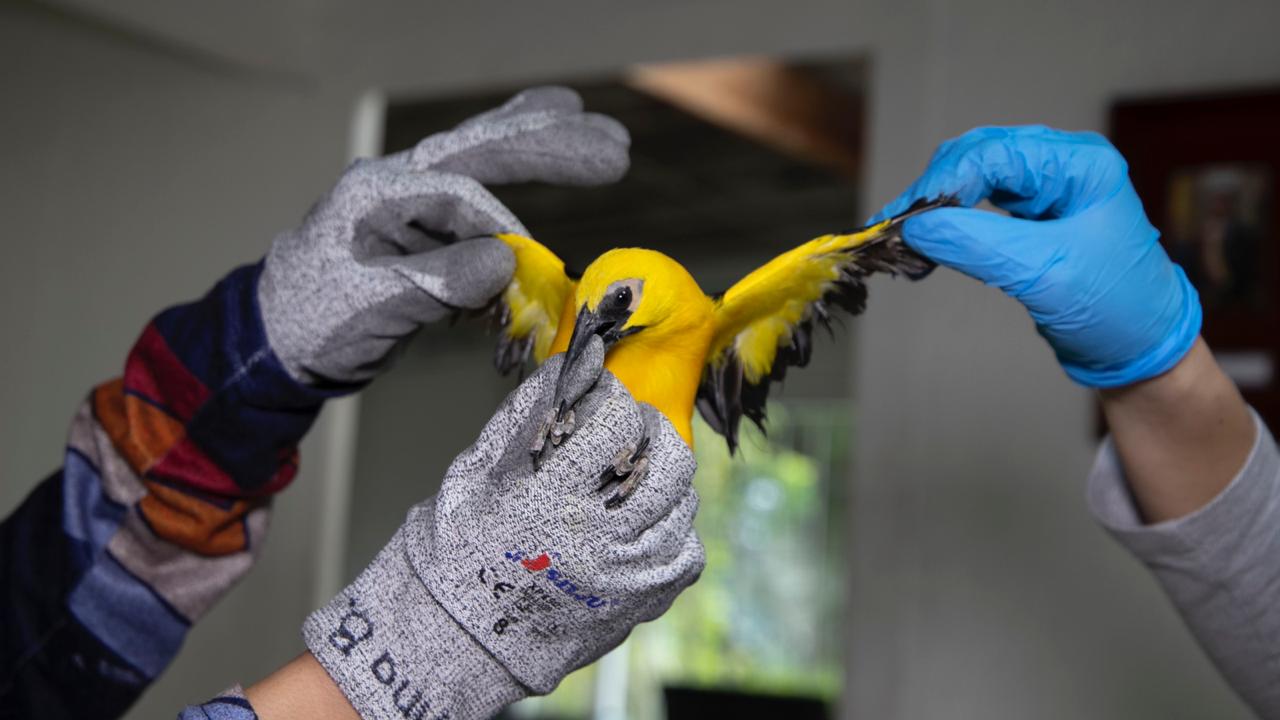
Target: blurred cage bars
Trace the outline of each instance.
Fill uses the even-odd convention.
[[[515,718],[701,718],[711,706],[746,716],[825,717],[841,692],[845,566],[842,560],[852,408],[848,375],[849,341],[846,328],[816,348],[811,367],[793,371],[770,409],[769,436],[747,430],[741,453],[731,461],[722,440],[699,421],[696,431],[699,472],[695,481],[703,501],[697,524],[708,553],[708,571],[661,620],[640,627],[626,644],[600,662],[571,675],[553,695],[520,703],[507,712]],[[721,290],[768,258],[816,235],[857,225],[856,180],[861,164],[863,63],[859,60],[795,63],[753,57],[636,67],[617,80],[567,83],[581,93],[588,109],[617,117],[632,133],[633,168],[623,182],[603,188],[558,188],[530,184],[492,189],[538,237],[578,271],[609,246],[645,246],[665,252],[685,264],[706,290]],[[433,402],[468,386],[486,411],[513,385],[476,360],[492,351],[492,339],[477,322],[451,328],[428,328],[391,373],[363,393],[357,455],[357,477],[438,477],[481,422],[433,411]],[[389,99],[384,148],[392,153],[505,100],[511,89],[443,99]],[[423,485],[383,483],[354,497],[348,569],[358,570],[394,530],[404,507],[421,498]],[[423,453],[423,434],[440,443]]]

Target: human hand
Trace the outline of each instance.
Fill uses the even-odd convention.
[[[629,135],[619,123],[605,116],[582,112],[582,101],[571,89],[548,87],[523,91],[503,106],[467,120],[453,130],[428,137],[411,150],[375,160],[357,160],[297,228],[278,236],[268,253],[258,289],[259,303],[270,345],[294,379],[310,385],[337,385],[367,381],[383,367],[392,350],[419,328],[460,308],[481,308],[508,283],[515,263],[508,247],[491,235],[501,232],[527,234],[527,230],[483,185],[535,180],[568,185],[594,185],[617,181],[628,168]]]
[[[1123,156],[1101,135],[1031,126],[1004,128],[977,128],[940,146],[923,175],[875,217],[881,219],[902,211],[917,199],[950,195],[965,207],[937,209],[906,221],[904,240],[922,254],[1006,292],[1027,308],[1042,336],[1050,343],[1067,375],[1083,385],[1102,388],[1124,386],[1162,374],[1178,363],[1192,347],[1200,331],[1201,311],[1198,296],[1181,269],[1170,261],[1133,188]],[[1012,217],[971,208],[984,199],[1011,213]]]

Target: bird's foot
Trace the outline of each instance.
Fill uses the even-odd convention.
[[[647,404],[641,404],[642,418],[641,438],[633,445],[623,447],[608,466],[600,473],[597,492],[602,492],[616,486],[615,493],[605,501],[605,508],[612,509],[618,507],[629,497],[647,474],[649,463],[648,450],[653,439],[660,430],[660,422],[657,409]]]
[[[573,407],[565,407],[556,417],[550,427],[548,436],[551,441],[553,446],[559,446],[576,428],[576,416]]]
[[[529,449],[534,469],[539,469],[553,450],[565,442],[576,429],[577,419],[575,408],[579,400],[588,393],[595,384],[603,369],[604,348],[601,341],[596,336],[573,363],[561,366],[551,406],[530,443]],[[561,362],[568,363],[567,357]]]
[[[551,450],[564,442],[576,430],[576,415],[573,407],[568,406],[567,401],[562,401],[558,407],[549,411],[531,445],[530,452],[535,470],[539,468]]]

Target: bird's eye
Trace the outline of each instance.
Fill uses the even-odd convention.
[[[612,301],[615,307],[621,309],[629,307],[632,297],[632,290],[628,287],[623,287],[614,292]]]

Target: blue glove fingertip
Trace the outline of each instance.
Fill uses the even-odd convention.
[[[981,242],[967,226],[973,225],[973,220],[986,220],[990,213],[969,208],[954,207],[936,209],[907,219],[902,225],[902,238],[911,248],[937,262],[951,264],[970,254]],[[983,214],[975,218],[975,213]]]
[[[931,239],[935,236],[934,227],[934,222],[929,219],[932,212],[909,218],[902,224],[902,237],[904,242],[914,250],[929,257],[929,249],[932,244]]]

